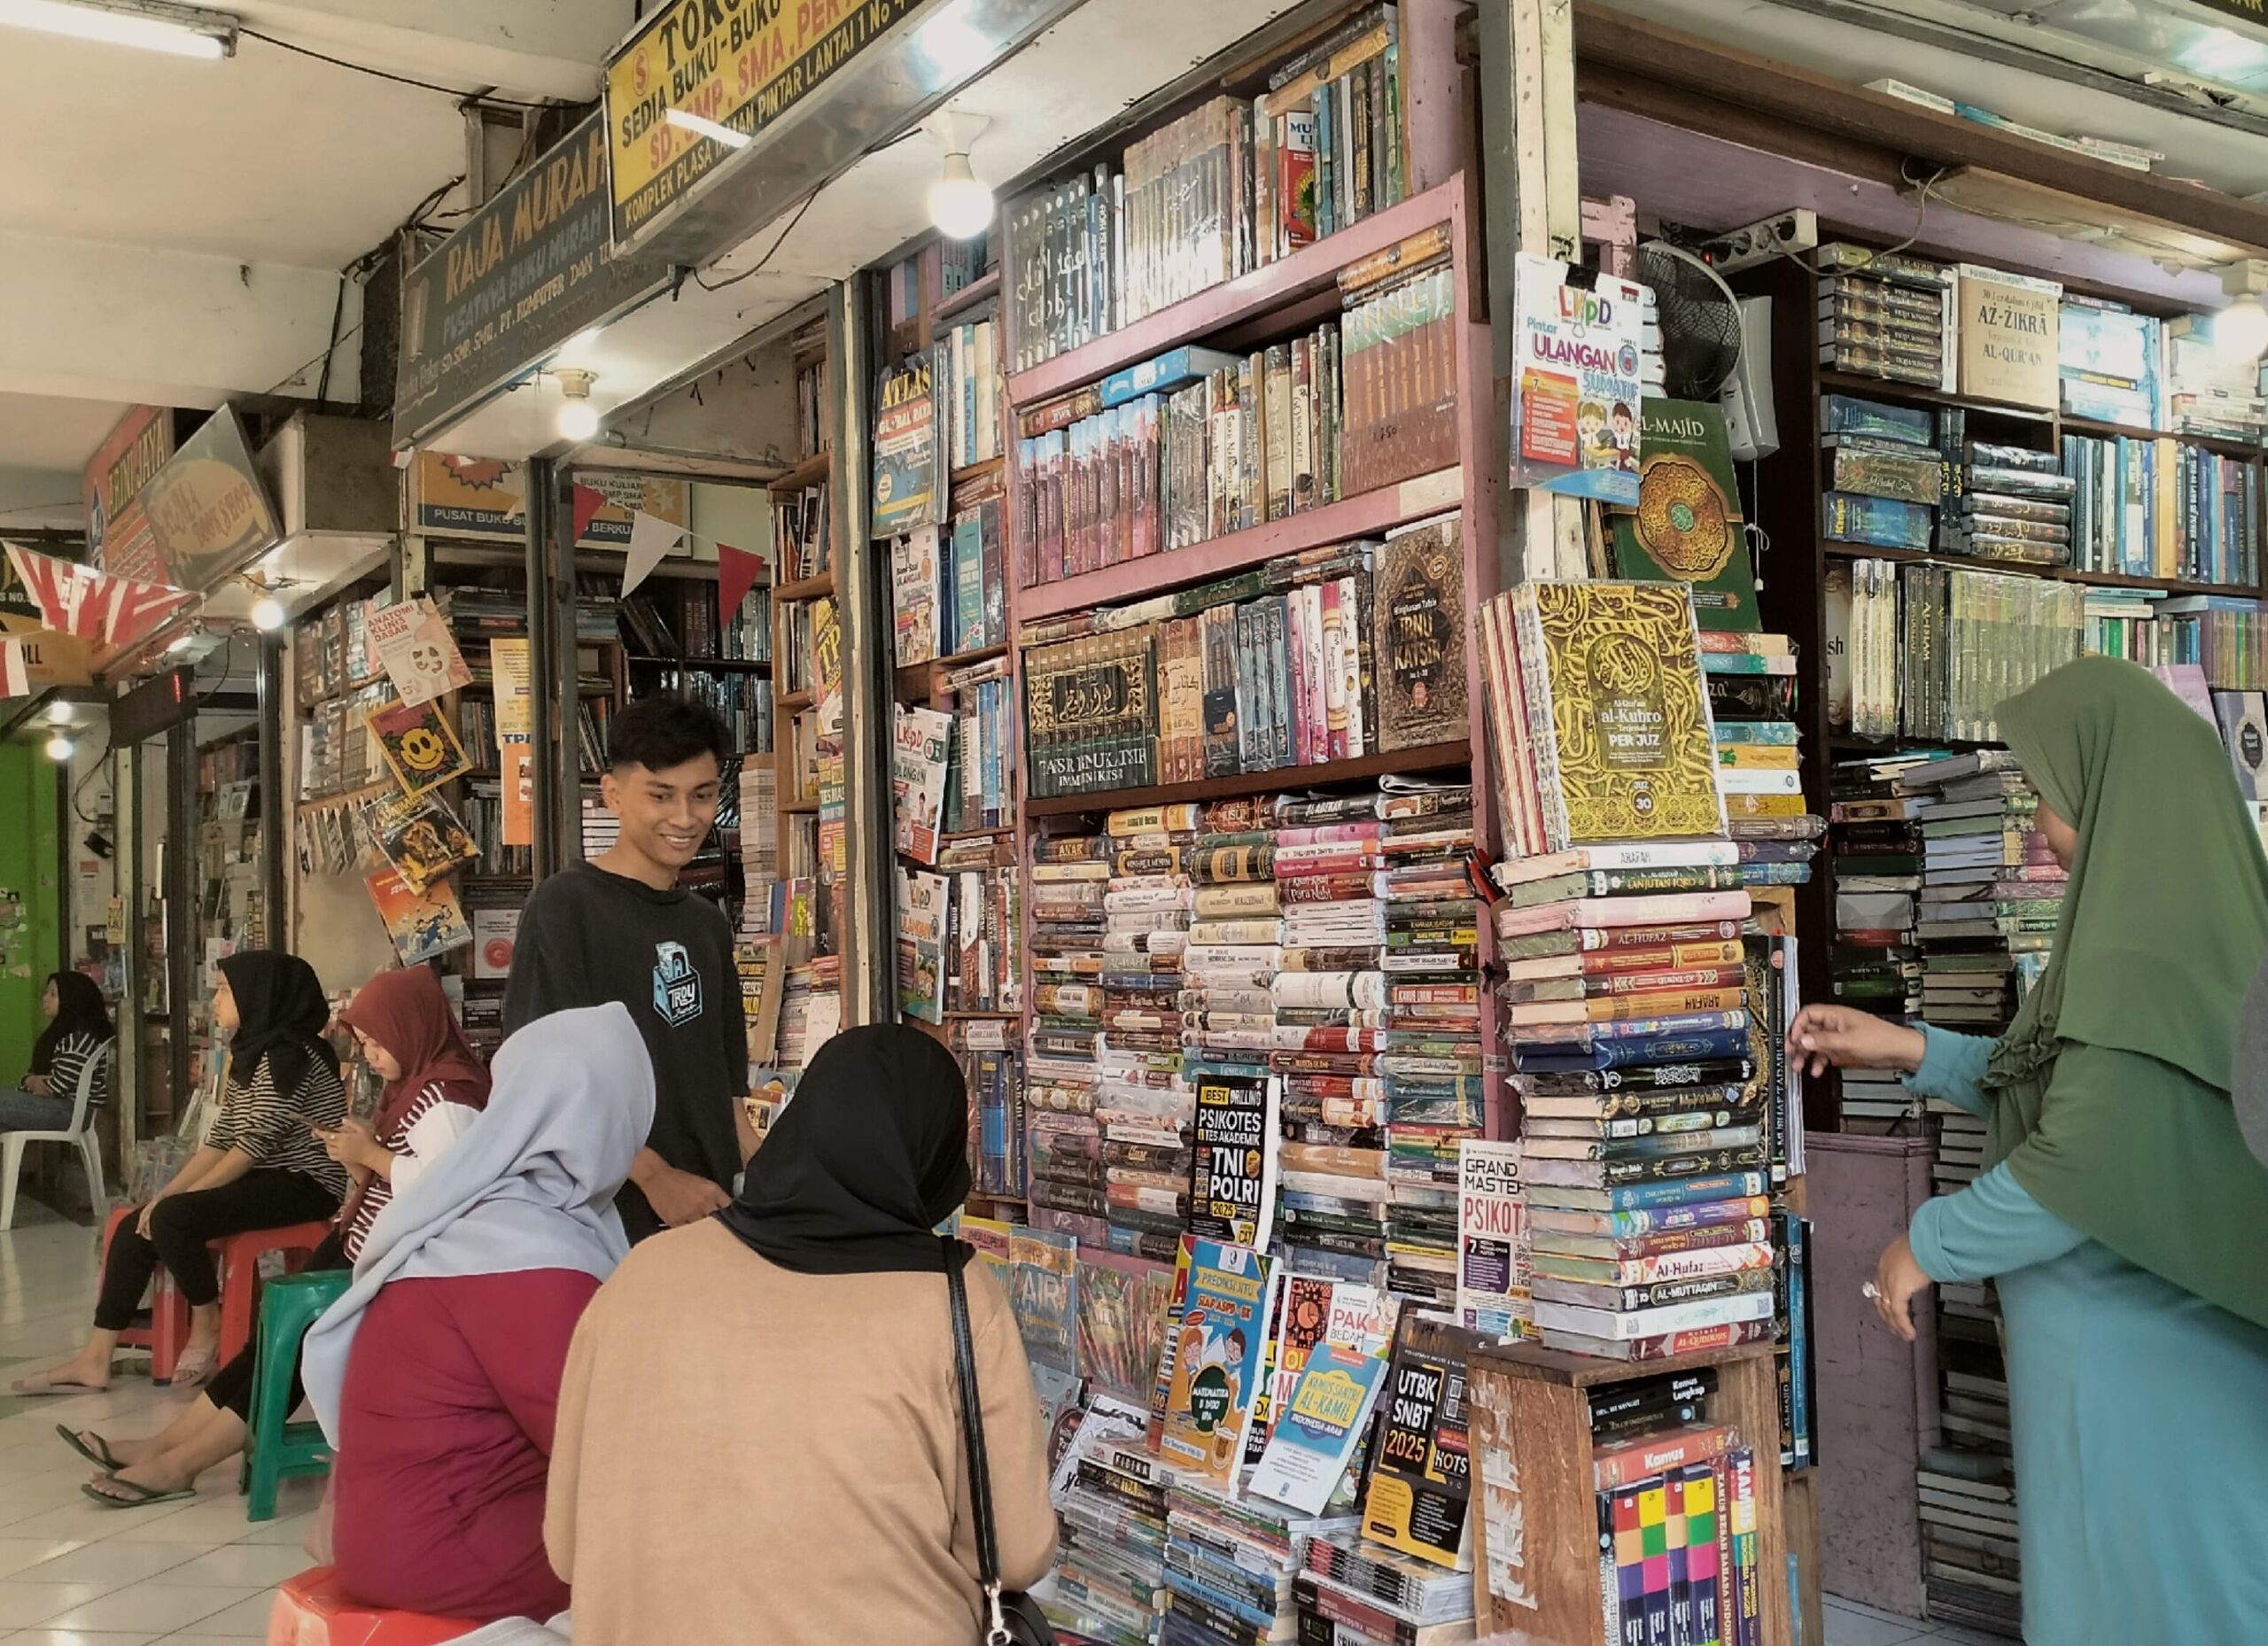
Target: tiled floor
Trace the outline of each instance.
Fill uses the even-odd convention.
[[[1892,1614],[1855,1602],[1828,1596],[1824,1607],[1825,1646],[2012,1646],[2007,1638]]]
[[[57,1423],[140,1435],[167,1422],[182,1401],[138,1375],[124,1375],[103,1395],[19,1400],[4,1394],[14,1378],[69,1351],[87,1327],[96,1275],[94,1233],[59,1219],[27,1197],[19,1202],[16,1229],[0,1236],[0,1363],[21,1362],[0,1367],[0,1646],[211,1646],[264,1639],[273,1585],[311,1564],[301,1548],[318,1490],[312,1482],[288,1482],[279,1518],[256,1526],[246,1521],[232,1463],[206,1474],[196,1502],[118,1510],[98,1509],[78,1491],[93,1471],[53,1433]]]

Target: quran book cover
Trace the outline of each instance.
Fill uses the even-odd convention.
[[[1392,751],[1462,739],[1467,735],[1468,696],[1464,650],[1467,617],[1460,522],[1453,514],[1407,527],[1389,536],[1379,557],[1373,615],[1380,749]]]
[[[1648,398],[1642,407],[1642,458],[1636,510],[1613,513],[1611,521],[1615,572],[1624,578],[1677,580],[1691,586],[1697,622],[1702,629],[1752,632],[1760,627],[1755,586],[1744,533],[1741,499],[1720,408],[1708,403]]]
[[[1590,842],[1722,835],[1727,825],[1716,777],[1712,721],[1703,687],[1690,594],[1680,585],[1633,582],[1530,583],[1516,592],[1518,645],[1549,848],[1557,850]]]
[[[2061,283],[1963,263],[1957,269],[1959,392],[1961,395],[2055,410],[2059,405]]]

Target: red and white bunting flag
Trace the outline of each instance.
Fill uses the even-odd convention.
[[[144,637],[195,597],[190,592],[106,574],[89,566],[35,552],[13,543],[5,545],[11,563],[37,605],[48,628],[116,648],[129,646]]]

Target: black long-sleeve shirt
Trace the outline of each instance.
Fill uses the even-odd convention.
[[[672,1167],[710,1179],[728,1191],[742,1162],[734,1111],[747,1090],[746,1032],[729,923],[713,903],[681,889],[661,889],[579,863],[548,878],[534,889],[521,918],[505,994],[504,1025],[508,1035],[551,1013],[618,1001],[630,1010],[647,1044],[656,1079],[656,1114],[648,1145]],[[617,1202],[633,1241],[662,1226],[637,1187],[626,1184]]]

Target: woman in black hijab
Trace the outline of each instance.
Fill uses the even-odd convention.
[[[349,1186],[344,1169],[330,1158],[315,1131],[337,1127],[347,1107],[337,1056],[322,1035],[331,1014],[319,982],[304,960],[272,951],[245,951],[220,960],[212,1005],[214,1029],[229,1037],[229,1066],[219,1106],[197,1152],[131,1220],[119,1224],[106,1256],[92,1332],[82,1351],[62,1364],[14,1384],[19,1394],[106,1388],[118,1334],[129,1324],[158,1262],[170,1270],[190,1311],[190,1339],[175,1367],[175,1387],[193,1387],[213,1370],[220,1332],[219,1285],[207,1246],[225,1235],[317,1221],[335,1214]]]
[[[0,1092],[0,1130],[61,1130],[70,1126],[80,1082],[86,1065],[112,1037],[111,1019],[100,989],[91,978],[78,971],[59,971],[48,977],[40,1004],[49,1021],[34,1043],[29,1067],[19,1091]],[[103,1094],[99,1088],[93,1097],[98,1102]]]
[[[960,1205],[968,1187],[967,1091],[953,1056],[919,1029],[894,1024],[850,1029],[822,1045],[744,1176],[741,1197],[714,1218],[656,1236],[636,1247],[583,1316],[561,1388],[545,1527],[553,1566],[573,1587],[576,1646],[641,1646],[662,1638],[733,1640],[749,1646],[824,1646],[846,1639],[889,1640],[895,1646],[961,1646],[979,1636],[979,1587],[944,1271],[949,1243],[934,1231]],[[967,1288],[1002,1579],[1010,1589],[1028,1588],[1049,1570],[1055,1544],[1044,1433],[1015,1321],[986,1266],[968,1265]],[[744,1515],[751,1490],[791,1506],[760,1540],[747,1538]]]

